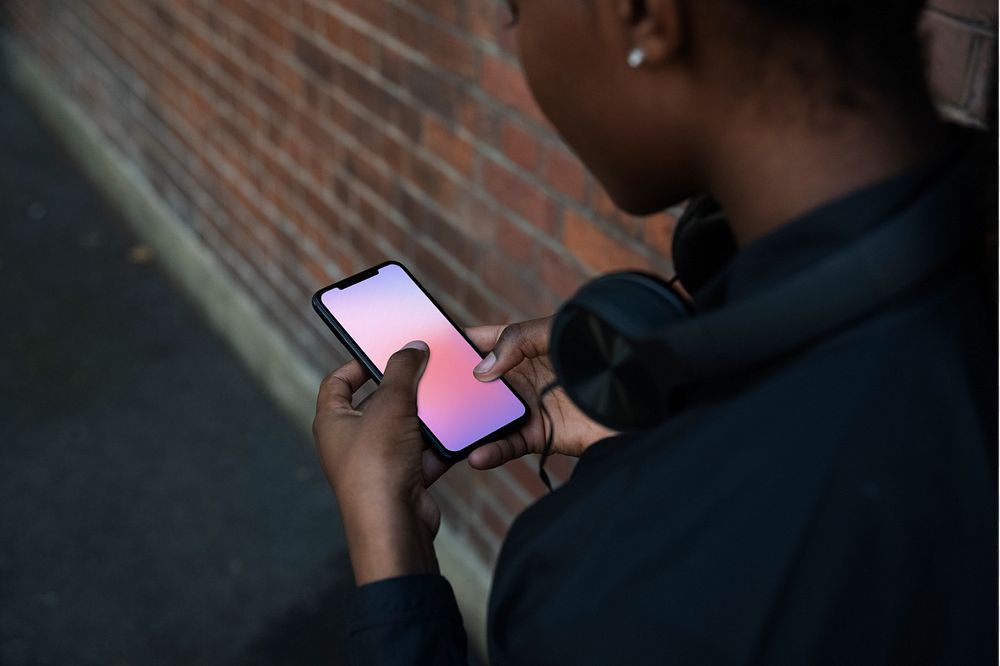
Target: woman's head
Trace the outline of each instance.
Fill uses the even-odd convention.
[[[925,0],[707,0],[517,0],[511,3],[517,15],[521,61],[530,85],[544,113],[623,209],[639,214],[660,210],[708,187],[704,156],[728,132],[737,131],[734,120],[751,114],[760,122],[807,122],[807,114],[887,112],[928,103],[916,26]]]

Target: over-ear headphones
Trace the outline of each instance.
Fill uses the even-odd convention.
[[[851,321],[864,316],[925,279],[955,255],[964,244],[971,225],[960,225],[951,212],[961,209],[971,177],[970,160],[965,160],[899,213],[821,263],[757,296],[697,315],[672,284],[645,272],[622,272],[603,276],[583,286],[557,313],[551,331],[550,354],[557,380],[569,397],[590,418],[616,431],[651,428],[677,411],[686,388],[703,381],[751,367],[796,351]],[[688,226],[677,265],[699,282],[709,271],[691,267],[698,258],[687,246],[699,247]],[[705,237],[707,246],[724,235],[716,225]],[[707,253],[716,265],[725,258],[726,248]],[[715,215],[711,208],[703,208],[701,214]],[[711,224],[726,224],[716,217]],[[695,217],[685,222],[696,226]]]
[[[736,241],[730,229],[726,215],[715,200],[707,196],[699,196],[691,199],[675,225],[671,245],[672,262],[676,277],[687,292],[694,294],[714,278],[735,256],[738,250]]]

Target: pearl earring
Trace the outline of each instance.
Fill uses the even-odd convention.
[[[635,47],[628,53],[627,62],[629,67],[635,69],[640,67],[645,60],[646,55],[644,49],[640,47]]]

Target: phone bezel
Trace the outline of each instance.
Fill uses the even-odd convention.
[[[483,354],[448,313],[401,262],[394,260],[389,260],[348,277],[317,291],[312,298],[313,308],[355,359],[359,361],[376,384],[380,384],[383,375],[360,347],[322,302],[322,296],[329,291],[350,287],[377,275],[383,268],[394,265],[402,269],[412,281],[481,358]],[[520,417],[458,451],[452,451],[446,448],[424,422],[419,418],[422,433],[442,457],[450,461],[457,461],[466,457],[475,449],[487,443],[499,440],[523,426],[531,416],[531,408],[504,377],[499,378],[523,406],[524,412]]]

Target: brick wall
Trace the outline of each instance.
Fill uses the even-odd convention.
[[[639,220],[620,213],[557,138],[532,101],[513,55],[513,33],[504,29],[505,9],[495,0],[8,0],[10,30],[57,78],[176,213],[247,288],[296,348],[317,367],[330,367],[342,358],[308,305],[314,289],[388,257],[403,259],[459,320],[470,323],[503,322],[548,314],[589,275],[619,267],[643,267],[667,272],[672,215]],[[990,0],[935,0],[926,22],[932,34],[933,80],[944,110],[954,117],[982,123],[992,112],[997,6]],[[454,471],[437,487],[447,518],[490,564],[510,518],[541,489],[531,461],[486,474]],[[556,460],[555,467],[565,476],[570,463]]]

